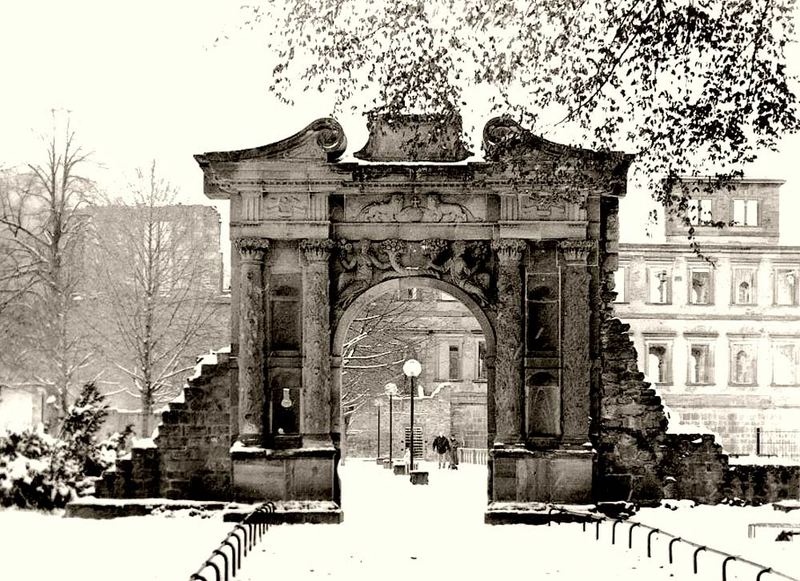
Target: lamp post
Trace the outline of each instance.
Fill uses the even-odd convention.
[[[376,399],[374,402],[377,414],[377,446],[376,461],[379,461],[381,457],[380,454],[380,448],[381,426],[381,412],[382,402],[380,399]]]
[[[410,438],[411,442],[410,447],[410,470],[414,470],[414,403],[416,387],[416,378],[421,374],[421,363],[415,359],[408,359],[403,366],[403,373],[410,378],[411,384],[410,420]]]
[[[388,457],[390,470],[392,466],[392,438],[393,420],[392,416],[393,410],[393,396],[397,394],[398,389],[396,383],[387,383],[385,386],[385,393],[387,394],[389,403],[389,453]]]

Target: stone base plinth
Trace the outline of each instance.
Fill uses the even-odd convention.
[[[376,458],[376,464],[382,466],[384,462],[384,459],[380,457],[378,458]]]
[[[275,505],[275,512],[262,512],[252,515],[249,522],[253,523],[284,524],[340,524],[343,519],[343,513],[336,503],[328,501],[277,501]],[[244,510],[228,510],[224,515],[224,522],[241,522],[249,512]]]
[[[165,511],[193,510],[198,511],[222,511],[231,503],[214,501],[175,500],[163,498],[121,499],[85,497],[71,502],[66,505],[65,517],[75,518],[106,519],[133,516],[143,516],[151,514],[154,510]],[[245,507],[245,510],[252,510],[252,507]]]
[[[492,458],[492,495],[491,502],[538,502],[580,504],[592,502],[592,482],[593,452],[585,450],[543,450],[533,451],[522,448],[495,448],[490,451]]]
[[[382,463],[384,469],[392,469],[392,461],[388,460],[389,459],[384,459]]]
[[[592,522],[596,521],[598,517],[592,514],[588,509],[578,510],[573,506],[570,511],[563,511],[560,507],[545,503],[535,502],[531,503],[525,502],[496,502],[490,503],[485,514],[485,523],[493,525],[516,524],[542,525],[551,523]]]
[[[427,485],[429,481],[429,474],[427,471],[419,470],[412,470],[410,473],[410,480],[412,484],[417,485]]]
[[[279,450],[273,450],[254,447],[233,447],[231,451],[233,470],[233,499],[242,502],[285,501],[335,501],[335,485],[336,473],[334,448],[310,448]]]
[[[406,475],[406,466],[404,463],[400,462],[395,462],[393,465],[393,473],[396,475]]]

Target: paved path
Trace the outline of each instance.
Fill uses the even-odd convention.
[[[349,581],[455,579],[492,581],[502,579],[580,579],[626,581],[656,581],[681,577],[683,573],[619,546],[609,547],[607,542],[596,542],[591,532],[582,532],[580,525],[527,526],[523,525],[491,526],[483,524],[486,472],[482,467],[464,466],[458,471],[440,470],[430,464],[430,485],[413,487],[406,477],[395,476],[371,462],[351,461],[342,471],[344,523],[340,525],[301,525],[272,527],[264,541],[245,561],[239,579],[281,579],[302,580],[345,579]]]

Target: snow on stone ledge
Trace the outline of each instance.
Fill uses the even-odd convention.
[[[155,443],[152,438],[132,438],[132,448],[140,448],[142,449],[155,448],[157,447]]]
[[[768,466],[800,466],[800,461],[794,459],[788,458],[769,456],[743,455],[745,456],[729,456],[729,465]]]
[[[213,351],[208,353],[200,356],[199,357],[195,366],[193,375],[188,379],[190,380],[195,379],[201,376],[202,370],[202,365],[212,365],[217,363],[217,352]]]

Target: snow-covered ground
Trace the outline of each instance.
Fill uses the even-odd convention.
[[[721,558],[709,553],[700,555],[700,576],[692,575],[691,551],[677,544],[674,565],[667,564],[667,537],[654,536],[652,560],[646,557],[644,531],[635,529],[633,550],[627,550],[628,525],[618,526],[616,546],[610,544],[611,524],[602,525],[600,542],[595,540],[593,526],[583,532],[580,524],[535,527],[522,525],[484,526],[486,475],[484,467],[462,465],[459,471],[440,470],[429,464],[430,485],[413,487],[406,477],[396,476],[371,462],[352,460],[341,468],[345,522],[341,525],[299,525],[271,527],[262,543],[246,558],[238,579],[386,579],[454,579],[491,581],[505,577],[628,581],[721,578]],[[189,515],[136,517],[104,521],[88,521],[14,510],[0,511],[0,579],[130,580],[186,580],[232,527],[217,515],[206,518]],[[800,578],[800,541],[777,543],[773,540],[778,531],[759,529],[754,540],[746,535],[749,522],[800,522],[800,511],[785,513],[770,508],[690,507],[691,503],[681,502],[678,509],[642,509],[634,519],[701,543],[759,561]],[[734,563],[729,566],[728,579],[755,579],[755,571]]]

